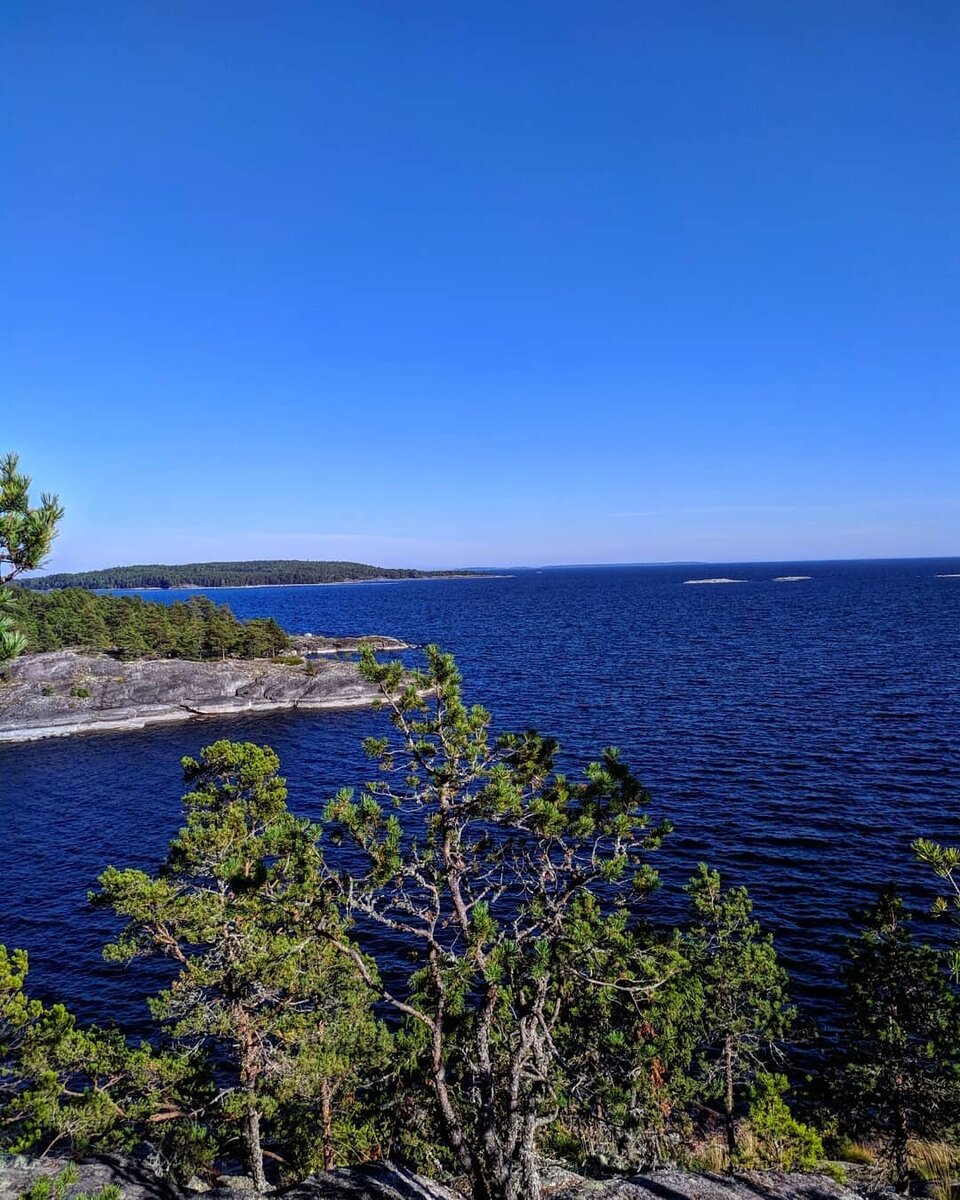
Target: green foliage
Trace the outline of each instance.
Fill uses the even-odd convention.
[[[848,1181],[848,1172],[842,1164],[837,1162],[820,1160],[816,1165],[816,1169],[829,1177],[836,1183],[842,1186],[846,1185]]]
[[[185,761],[184,823],[157,872],[108,867],[93,902],[118,914],[124,925],[104,954],[124,964],[146,957],[168,959],[171,982],[148,1002],[158,1025],[154,1043],[129,1044],[117,1029],[79,1028],[69,1012],[27,994],[25,954],[0,948],[0,1150],[122,1150],[147,1137],[179,1181],[242,1157],[261,1191],[269,1158],[282,1185],[324,1168],[387,1155],[432,1174],[466,1179],[475,1200],[538,1200],[540,1152],[631,1170],[698,1151],[699,1166],[823,1170],[821,1136],[791,1114],[780,1064],[795,1016],[772,940],[755,919],[748,894],[702,865],[688,885],[691,919],[687,928],[660,928],[646,910],[658,880],[649,861],[668,829],[647,817],[648,795],[612,749],[574,778],[557,769],[557,743],[532,731],[490,738],[488,712],[465,704],[454,659],[431,646],[421,674],[362,651],[361,670],[378,687],[393,730],[365,742],[380,771],[362,788],[337,794],[320,827],[291,814],[277,756],[267,747],[221,740]],[[943,1197],[949,1195],[960,1127],[960,1004],[943,955],[913,940],[901,900],[886,892],[851,945],[845,972],[847,1019],[831,1112],[815,1114],[833,1144],[852,1137],[877,1148],[901,1188],[923,1157]],[[229,654],[229,634],[271,638],[268,623],[241,624],[203,597],[172,608],[69,590],[28,599],[26,609],[89,625],[114,646],[161,645],[172,654]],[[948,885],[937,912],[952,913],[959,852],[921,841],[915,849]],[[391,984],[351,936],[354,918],[390,962]],[[338,873],[322,857],[323,838],[344,844]],[[40,1183],[42,1200],[66,1200],[70,1182]],[[398,951],[410,961],[410,977],[394,986]]]
[[[723,891],[719,874],[702,864],[688,886],[695,920],[684,941],[692,973],[703,989],[704,1002],[697,1023],[697,1046],[694,1068],[703,1097],[722,1099],[730,1155],[736,1151],[735,1113],[739,1089],[763,1076],[796,1015],[787,998],[788,975],[779,965],[772,939],[752,917],[752,904],[745,888],[737,887]]]
[[[691,971],[679,931],[662,931],[630,919],[624,910],[602,922],[592,921],[577,938],[582,944],[592,940],[591,987],[585,988],[577,977],[570,978],[564,1023],[555,1035],[563,1065],[566,1086],[560,1124],[553,1134],[552,1152],[580,1163],[589,1160],[615,1163],[624,1170],[654,1165],[670,1157],[677,1135],[689,1131],[687,1105],[695,1091],[690,1071],[704,999],[702,985]],[[585,921],[583,911],[575,913],[578,923]]]
[[[825,1155],[821,1138],[813,1128],[796,1120],[783,1098],[789,1087],[786,1078],[781,1074],[761,1072],[751,1082],[749,1090],[750,1100],[747,1117],[752,1137],[749,1150],[739,1149],[736,1158],[737,1164],[748,1169],[774,1169],[788,1171],[810,1171],[817,1167]]]
[[[463,703],[459,674],[452,657],[428,646],[426,671],[409,679],[401,663],[380,664],[368,649],[361,654],[361,671],[380,688],[397,737],[369,739],[366,747],[383,772],[358,795],[343,791],[328,808],[327,821],[366,856],[366,872],[341,876],[341,894],[348,909],[389,930],[409,945],[414,965],[409,994],[403,1000],[371,981],[371,988],[406,1021],[401,1046],[422,1089],[418,1110],[428,1118],[410,1133],[415,1142],[437,1128],[457,1170],[468,1176],[476,1200],[538,1194],[537,1139],[578,1089],[561,1060],[557,1038],[573,1025],[572,1005],[582,1006],[596,978],[615,980],[628,906],[637,904],[657,883],[646,856],[658,846],[668,827],[651,825],[644,811],[648,796],[612,749],[575,781],[555,769],[556,743],[531,732],[488,740],[489,713]],[[420,835],[401,824],[393,810],[398,805],[419,816]],[[619,985],[642,995],[652,982],[620,979]]]
[[[960,847],[944,846],[926,839],[918,839],[913,844],[913,850],[919,860],[932,868],[935,875],[944,882],[946,893],[937,897],[931,908],[935,916],[940,917],[949,915],[960,933]],[[951,954],[951,970],[955,979],[960,980],[960,945]]]
[[[608,978],[593,971],[592,989],[571,1006],[572,1024],[563,1044],[566,1061],[578,1064],[579,1111],[590,1116],[576,1118],[573,1105],[563,1119],[566,1132],[576,1131],[581,1140],[581,1156],[616,1161],[624,1170],[651,1165],[671,1156],[714,1101],[721,1100],[727,1135],[727,1162],[736,1148],[736,1115],[744,1109],[750,1086],[779,1057],[780,1045],[794,1017],[786,998],[787,974],[779,967],[772,941],[753,918],[750,898],[743,887],[723,891],[719,875],[702,865],[688,887],[693,913],[692,925],[684,933],[620,922],[616,953],[607,953]],[[603,935],[608,942],[615,929],[608,923]]]
[[[90,689],[82,685],[76,684],[71,687],[69,691],[69,697],[81,699],[89,698],[91,695]]]
[[[121,1190],[117,1185],[104,1185],[95,1193],[71,1190],[79,1178],[79,1171],[75,1164],[70,1163],[54,1176],[44,1176],[38,1179],[27,1191],[20,1194],[18,1200],[86,1200],[120,1200]]]
[[[16,621],[18,609],[16,594],[13,589],[0,584],[0,663],[8,662],[20,656],[27,649],[27,640],[23,632],[19,629]]]
[[[267,747],[219,741],[182,765],[191,791],[183,798],[187,822],[171,844],[165,864],[154,877],[140,870],[106,870],[94,901],[123,917],[127,925],[104,955],[122,963],[144,956],[167,956],[179,969],[172,985],[151,1000],[151,1010],[176,1045],[202,1050],[218,1062],[218,1095],[202,1112],[222,1152],[239,1143],[258,1190],[265,1189],[264,1142],[295,1130],[287,1157],[299,1173],[349,1160],[357,1144],[366,1141],[363,1079],[374,1077],[388,1045],[387,1033],[372,1014],[369,989],[361,984],[358,968],[375,980],[374,968],[356,951],[356,962],[335,950],[331,939],[353,948],[335,907],[330,904],[316,827],[290,813],[276,755]]]
[[[14,659],[26,650],[27,640],[17,621],[15,594],[6,585],[23,571],[38,568],[49,553],[64,511],[56,496],[43,493],[39,507],[31,507],[29,496],[31,479],[19,471],[19,459],[15,453],[7,453],[0,461],[0,663]]]
[[[116,653],[121,659],[129,660],[147,657],[201,659],[230,657],[271,659],[289,647],[288,637],[272,618],[258,618],[240,622],[226,606],[219,606],[205,596],[197,596],[184,603],[165,604],[145,601],[139,597],[99,595],[76,587],[44,594],[16,589],[14,602],[17,625],[26,638],[28,651],[43,652],[69,647]]]
[[[411,569],[385,568],[352,562],[287,560],[257,560],[233,562],[214,562],[174,565],[144,565],[108,568],[103,570],[49,575],[26,580],[25,586],[40,590],[76,587],[94,589],[115,589],[266,586],[292,584],[321,584],[386,579],[412,579],[442,576],[451,573],[420,571]]]
[[[859,938],[850,944],[844,976],[847,1014],[843,1049],[848,1058],[837,1080],[838,1110],[845,1133],[878,1141],[897,1188],[905,1188],[908,1181],[908,1143],[912,1137],[930,1137],[951,1131],[960,1133],[960,1003],[950,984],[942,954],[913,940],[908,915],[900,898],[887,888],[865,918],[865,926]]]
[[[31,479],[19,470],[19,456],[11,452],[0,458],[0,585],[6,584],[22,572],[39,568],[49,553],[64,511],[55,495],[45,493],[41,495],[39,506],[31,506],[29,494]]]
[[[117,1029],[79,1028],[71,1014],[61,1005],[46,1006],[24,991],[28,965],[26,953],[0,946],[0,1095],[3,1101],[3,1120],[0,1124],[0,1148],[15,1151],[38,1150],[64,1140],[75,1148],[128,1146],[138,1131],[156,1121],[164,1123],[180,1114],[194,1071],[189,1055],[157,1053],[146,1043],[129,1047]]]

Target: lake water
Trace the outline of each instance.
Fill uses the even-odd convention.
[[[959,560],[660,567],[566,568],[518,572],[509,577],[315,587],[213,590],[242,617],[271,615],[292,632],[384,633],[422,644],[433,640],[457,654],[468,698],[491,709],[497,729],[536,727],[561,739],[567,766],[585,762],[600,748],[615,743],[653,794],[653,815],[670,817],[677,828],[657,857],[665,882],[649,913],[670,920],[682,912],[682,885],[701,858],[720,868],[729,883],[746,883],[794,978],[794,995],[817,1015],[829,1017],[838,951],[852,910],[891,877],[921,906],[932,896],[931,880],[911,859],[910,842],[919,835],[960,843],[960,578],[937,578],[960,569]],[[316,818],[337,788],[370,777],[360,740],[385,726],[383,715],[356,712],[211,719],[137,733],[105,734],[0,748],[0,815],[7,849],[0,892],[0,941],[29,950],[32,982],[41,995],[62,998],[85,1019],[117,1019],[133,1029],[144,1020],[145,968],[103,964],[99,950],[115,929],[108,914],[90,912],[85,896],[106,864],[154,867],[179,823],[180,758],[221,736],[270,743],[281,756],[294,809]],[[688,586],[685,579],[730,576],[743,584]],[[777,575],[810,575],[804,582],[776,583]],[[190,593],[153,593],[146,596],[171,601]]]

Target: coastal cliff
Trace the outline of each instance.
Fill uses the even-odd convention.
[[[296,654],[284,661],[227,658],[223,660],[154,659],[125,662],[109,655],[65,650],[27,655],[10,664],[5,682],[0,683],[0,742],[16,742],[105,730],[139,729],[152,724],[225,714],[266,712],[288,709],[317,710],[370,706],[376,698],[376,688],[361,677],[355,661],[337,658],[338,653],[354,651],[363,643],[389,652],[408,648],[404,642],[385,637],[333,638],[305,635],[291,639]],[[299,661],[297,654],[310,654],[311,658]]]

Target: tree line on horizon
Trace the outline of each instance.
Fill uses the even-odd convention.
[[[25,578],[21,583],[25,588],[42,591],[76,587],[98,590],[121,589],[169,589],[199,587],[234,587],[340,583],[373,580],[423,579],[445,575],[451,572],[433,572],[401,568],[387,568],[352,562],[296,560],[253,560],[230,562],[210,562],[174,565],[145,565],[121,566],[90,571],[61,573]]]
[[[882,892],[845,948],[842,1024],[824,1067],[805,1082],[794,1058],[800,1025],[772,939],[753,917],[749,895],[702,865],[688,884],[688,919],[676,928],[657,920],[655,854],[671,827],[650,821],[648,793],[612,749],[574,778],[556,768],[558,744],[531,731],[492,737],[488,712],[465,703],[454,659],[431,646],[421,674],[363,652],[361,671],[378,688],[393,729],[364,743],[376,778],[334,796],[318,824],[291,813],[277,755],[267,747],[221,740],[185,761],[184,823],[156,872],[110,865],[90,900],[118,917],[117,933],[104,955],[132,971],[142,958],[168,962],[168,985],[149,999],[154,1034],[134,1044],[115,1028],[81,1028],[65,1008],[29,996],[25,954],[0,950],[0,1145],[18,1151],[129,1149],[145,1139],[179,1182],[242,1162],[258,1192],[333,1166],[387,1157],[459,1187],[476,1200],[539,1200],[543,1155],[583,1171],[624,1172],[669,1162],[697,1169],[845,1170],[833,1160],[875,1161],[877,1172],[904,1191],[925,1171],[948,1200],[960,1157],[960,1001],[952,974],[960,959],[917,940],[905,905],[890,888]],[[960,928],[960,850],[920,841],[914,849],[941,882],[935,910]]]

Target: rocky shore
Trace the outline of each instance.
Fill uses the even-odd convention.
[[[0,742],[16,742],[106,730],[141,729],[151,724],[230,714],[267,712],[287,709],[320,710],[370,706],[376,697],[375,689],[360,677],[355,660],[335,657],[367,643],[380,650],[395,651],[408,648],[405,643],[386,637],[328,638],[315,635],[294,636],[288,661],[231,659],[198,661],[170,659],[123,662],[104,654],[93,655],[71,650],[26,655],[9,665],[6,679],[0,683]]]
[[[610,1180],[588,1179],[565,1170],[548,1169],[544,1172],[543,1191],[552,1200],[679,1200],[859,1200],[865,1194],[824,1175],[763,1171],[724,1175],[666,1169]],[[387,1161],[331,1171],[310,1177],[281,1193],[288,1200],[463,1200],[459,1193]],[[208,1193],[211,1200],[250,1200],[255,1194],[247,1177],[223,1176],[209,1183],[197,1181],[186,1191],[153,1174],[142,1162],[108,1156],[78,1163],[75,1181],[65,1191],[64,1200],[81,1193],[95,1196],[104,1185],[118,1186],[123,1197],[135,1200],[195,1200],[199,1192]],[[68,1165],[66,1160],[15,1157],[0,1160],[0,1200],[16,1200],[40,1179],[53,1179]]]

